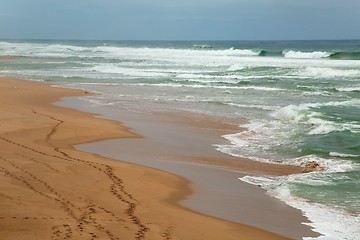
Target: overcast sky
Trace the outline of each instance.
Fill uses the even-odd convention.
[[[114,40],[292,40],[315,39],[360,39],[360,0],[0,0],[0,38],[27,39],[91,39]]]

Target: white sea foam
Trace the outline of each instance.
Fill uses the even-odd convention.
[[[278,91],[284,91],[284,89],[273,87],[269,87],[253,86],[240,86],[238,87],[234,87],[237,89],[248,90],[265,91],[271,91],[269,92]]]
[[[222,82],[231,83],[235,84],[239,82],[239,79],[235,76],[224,76],[219,74],[217,75],[211,75],[200,73],[182,73],[176,75],[176,78],[183,79],[187,79],[193,81],[201,82],[205,83],[210,82]]]
[[[323,51],[303,52],[299,51],[288,50],[290,51],[283,51],[283,54],[285,58],[294,58],[309,59],[313,59],[326,58],[330,56],[332,54],[324,51]]]
[[[275,107],[274,106],[262,105],[245,104],[230,103],[226,103],[227,105],[234,106],[242,108],[243,108],[260,109],[270,111],[274,111],[275,109]]]
[[[359,100],[355,99],[353,100],[337,102],[315,103],[311,103],[296,105],[289,105],[279,109],[271,113],[271,116],[274,118],[284,122],[289,122],[293,124],[305,124],[308,126],[308,130],[310,130],[306,133],[310,135],[325,134],[336,131],[342,131],[347,130],[357,134],[360,130],[360,125],[356,123],[344,123],[325,120],[320,112],[318,112],[315,110],[322,106],[350,106],[359,107]]]
[[[341,210],[337,210],[318,203],[310,202],[298,197],[292,196],[288,183],[291,182],[297,182],[309,184],[315,186],[325,185],[329,184],[326,180],[319,178],[315,178],[313,177],[309,179],[310,174],[303,174],[301,175],[293,175],[286,177],[273,177],[251,176],[246,176],[239,179],[250,184],[260,186],[267,190],[269,194],[285,202],[292,207],[302,210],[305,215],[311,222],[309,223],[303,223],[312,227],[313,227],[314,231],[318,232],[323,235],[319,237],[303,237],[304,240],[347,240],[357,240],[360,233],[360,216],[356,215],[352,215],[349,213]]]
[[[159,48],[135,48],[121,47],[101,46],[95,48],[95,53],[101,53],[109,58],[118,58],[137,59],[141,59],[155,61],[161,61],[165,60],[173,62],[184,63],[191,63],[194,65],[214,65],[214,62],[214,61],[211,62],[207,60],[217,58],[217,63],[215,65],[216,66],[222,65],[222,61],[227,61],[233,57],[246,56],[255,56],[260,54],[253,50],[243,49],[245,50],[237,49],[214,50],[210,49],[181,49]]]
[[[315,108],[323,106],[340,106],[349,107],[349,106],[353,107],[360,108],[360,99],[354,98],[354,99],[342,101],[332,101],[321,103],[316,103],[302,104],[302,106],[314,107]]]
[[[239,49],[235,50],[233,49],[237,55],[244,56],[258,56],[261,52],[261,50],[244,49]]]
[[[324,119],[324,117],[321,112],[317,112],[318,108],[322,106],[353,106],[359,104],[354,100],[349,101],[316,103],[311,103],[296,105],[289,105],[274,111],[270,115],[273,119],[264,119],[264,121],[252,120],[247,124],[239,126],[245,130],[238,133],[225,135],[222,137],[229,141],[229,144],[216,145],[217,150],[230,155],[238,157],[244,157],[263,162],[268,162],[280,164],[285,164],[302,165],[307,162],[316,160],[325,169],[333,171],[343,171],[340,169],[349,169],[351,164],[344,162],[329,166],[326,160],[322,159],[318,159],[314,156],[304,157],[293,159],[279,155],[276,150],[279,148],[296,148],[297,143],[300,141],[297,136],[300,133],[310,135],[322,135],[338,131],[349,131],[353,133],[360,133],[360,125],[357,123],[343,123]],[[261,106],[262,110],[271,110],[271,108],[266,109]],[[258,106],[251,106],[255,109],[258,109]]]
[[[313,126],[308,133],[310,135],[314,135],[325,134],[336,131],[342,130],[341,126],[340,124],[336,124],[332,122],[328,121],[318,118],[314,117],[310,117],[305,123]]]
[[[289,135],[293,128],[287,124],[284,125],[280,122],[272,122],[256,120],[239,126],[245,130],[238,133],[223,135],[223,138],[229,141],[229,144],[214,145],[218,151],[237,157],[243,157],[262,162],[289,165],[304,166],[309,162],[317,162],[322,170],[328,172],[343,172],[352,170],[354,165],[351,161],[344,161],[346,160],[337,161],[334,159],[326,159],[311,155],[294,158],[284,157],[280,157],[277,153],[272,151],[271,149],[290,144],[295,144],[289,142]],[[332,125],[329,127],[321,123],[307,134],[324,134],[334,129]],[[287,128],[289,130],[283,130]]]
[[[196,48],[206,49],[210,49],[213,47],[211,45],[203,44],[198,45],[200,44],[194,44],[193,47]]]
[[[329,155],[335,157],[349,158],[353,158],[360,157],[360,155],[349,154],[343,153],[334,152],[330,152]]]
[[[275,126],[276,122],[272,122],[257,120],[253,120],[246,124],[238,126],[243,129],[246,129],[238,133],[230,134],[223,135],[222,137],[229,141],[229,144],[214,145],[218,151],[237,157],[242,157],[249,158],[254,160],[268,163],[285,164],[293,164],[285,161],[282,161],[276,153],[271,152],[271,148],[282,143],[284,141],[284,137],[280,131],[273,131],[279,126]]]
[[[330,78],[349,77],[359,77],[360,75],[360,70],[354,69],[344,69],[334,68],[314,67],[307,67],[304,69],[299,71],[297,74],[301,76],[317,78]]]
[[[346,212],[340,210],[336,210],[325,206],[320,204],[312,203],[304,201],[306,200],[293,199],[292,200],[290,196],[286,201],[289,205],[299,209],[303,211],[306,217],[308,217],[311,222],[306,224],[314,228],[314,230],[322,234],[323,236],[316,238],[304,238],[304,240],[331,240],[329,239],[338,240],[357,240],[360,235],[360,217],[358,216],[354,216]]]
[[[306,155],[308,156],[304,156],[292,159],[286,161],[294,165],[303,166],[310,162],[314,162],[318,163],[323,173],[330,173],[345,172],[350,171],[358,167],[352,161],[329,159],[322,158],[314,155]],[[301,180],[306,182],[306,179]],[[307,175],[307,176],[311,175],[311,173]]]
[[[167,77],[171,75],[168,73],[152,71],[151,70],[136,68],[131,68],[113,65],[99,65],[89,69],[90,72],[94,72],[112,74],[117,74],[120,76],[142,77]]]
[[[154,66],[159,66],[159,69],[164,69],[164,66],[171,66],[173,70],[175,65],[179,69],[190,66],[195,67],[200,67],[205,71],[211,68],[221,68],[221,70],[233,71],[245,68],[259,67],[266,66],[266,67],[287,68],[311,67],[315,66],[321,68],[351,68],[355,69],[360,67],[360,62],[353,60],[348,61],[316,59],[296,59],[268,57],[258,57],[261,51],[254,49],[233,49],[235,48],[221,50],[209,49],[185,49],[124,47],[118,46],[103,46],[93,47],[77,46],[62,44],[36,43],[18,43],[0,42],[0,55],[40,57],[45,57],[68,58],[68,57],[114,60],[120,60],[129,65],[140,67],[143,65]],[[301,72],[297,74],[297,77],[310,77],[317,74],[321,78],[322,69],[321,73]],[[358,72],[346,72],[345,75],[355,76]],[[254,76],[241,76],[250,79],[258,77]],[[337,76],[343,76],[342,72],[334,75]],[[280,74],[281,78],[285,78],[285,75]],[[267,78],[265,75],[260,78]],[[331,72],[330,76],[334,76]]]
[[[29,43],[20,43],[0,42],[0,48],[2,51],[2,55],[18,56],[47,57],[67,57],[78,56],[80,52],[87,50],[88,48],[84,47],[72,46],[68,45],[56,44],[51,44]]]
[[[230,66],[230,68],[229,66],[227,70],[230,71],[237,71],[242,70],[246,68],[247,67],[241,64],[234,64]]]
[[[360,86],[354,86],[352,87],[343,87],[335,88],[339,91],[344,92],[360,92]]]
[[[288,121],[292,122],[297,123],[305,117],[305,114],[309,107],[309,105],[307,104],[302,104],[297,106],[295,105],[289,105],[282,108],[272,113],[271,112],[271,116],[277,119],[284,121]]]

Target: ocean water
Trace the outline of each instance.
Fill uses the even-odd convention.
[[[360,41],[322,41],[224,42],[157,42],[93,41],[19,41],[1,40],[0,45],[0,56],[11,56],[15,58],[0,61],[0,75],[49,82],[64,86],[91,90],[102,94],[85,98],[94,104],[146,109],[150,111],[187,111],[232,120],[246,118],[248,122],[239,127],[239,132],[223,136],[229,143],[220,145],[214,142],[214,148],[232,156],[245,157],[257,161],[301,165],[315,161],[320,165],[320,171],[284,177],[248,176],[239,180],[262,186],[272,195],[303,211],[309,218],[313,227],[324,235],[318,239],[359,239],[360,233]]]

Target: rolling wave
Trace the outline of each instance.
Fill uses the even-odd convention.
[[[325,51],[318,51],[306,52],[289,50],[284,50],[283,52],[283,56],[286,58],[293,58],[310,59],[317,59],[326,58],[330,56],[332,54]]]
[[[32,43],[21,43],[1,41],[0,44],[0,56],[24,56],[57,57],[97,57],[102,54],[106,53],[116,57],[122,56],[130,51],[137,54],[143,54],[147,52],[152,53],[164,52],[172,55],[181,54],[198,54],[200,49],[202,55],[203,54],[233,56],[247,56],[270,57],[277,57],[305,59],[323,59],[350,60],[360,60],[360,50],[338,51],[331,51],[312,49],[314,50],[308,51],[293,49],[269,48],[259,45],[260,48],[244,47],[239,47],[219,48],[215,45],[205,44],[195,44],[187,46],[183,48],[174,48],[163,46],[143,47],[129,47],[125,45],[100,45],[86,46],[88,45],[80,46],[75,44],[55,43],[40,43],[36,42]]]
[[[360,51],[348,52],[341,52],[343,51],[337,52],[317,51],[306,52],[300,51],[288,50],[284,50],[282,53],[283,57],[288,58],[294,58],[315,59],[319,59],[324,58],[340,60],[360,60]],[[266,51],[261,54],[261,56],[271,56],[271,55],[266,55],[268,54]],[[272,56],[276,56],[277,55],[273,55]]]
[[[360,51],[357,51],[353,52],[337,52],[330,55],[329,58],[333,59],[346,60],[360,60]]]

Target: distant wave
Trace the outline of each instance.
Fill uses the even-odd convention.
[[[193,47],[197,49],[212,49],[213,47],[211,45],[201,44],[194,44]]]
[[[332,59],[349,60],[360,60],[360,52],[337,52],[332,54],[328,57]]]
[[[282,51],[275,51],[265,50],[261,50],[260,54],[258,55],[261,56],[270,56],[277,57],[282,56]]]
[[[311,59],[317,59],[326,58],[332,55],[331,54],[331,53],[324,51],[317,51],[307,52],[288,50],[284,50],[283,52],[283,56],[286,58],[292,58]]]
[[[282,51],[276,50],[267,50],[259,48],[258,50],[257,48],[251,49],[246,49],[230,48],[230,50],[236,51],[240,54],[238,55],[247,56],[253,56],[270,57],[282,57]]]
[[[327,59],[350,60],[360,60],[360,51],[350,52],[339,52],[317,51],[313,51],[305,52],[307,51],[285,50],[275,50],[253,49],[240,49],[232,48],[229,50],[238,51],[239,55],[257,56],[268,57],[279,57],[299,59]],[[213,47],[210,46],[205,45],[197,48],[210,49]]]
[[[360,76],[360,70],[354,69],[343,69],[337,68],[311,67],[307,67],[297,73],[299,74],[298,75],[303,77],[320,78],[331,78],[352,77],[356,77]]]
[[[360,60],[360,51],[350,52],[333,52],[335,53],[324,51],[314,51],[308,52],[289,50],[283,50],[282,55],[286,58],[295,58],[312,59],[316,59],[325,58],[343,60]],[[267,52],[265,50],[261,55],[263,56],[267,56]]]
[[[61,57],[65,58],[74,57],[89,57],[114,58],[116,59],[129,53],[131,55],[135,54],[148,53],[151,55],[154,53],[163,55],[171,52],[171,54],[197,54],[201,53],[231,56],[245,56],[272,57],[296,59],[323,59],[346,60],[360,60],[360,50],[318,50],[314,49],[309,51],[296,49],[264,48],[260,45],[256,48],[236,47],[223,48],[216,45],[206,44],[194,44],[180,48],[172,48],[167,46],[141,47],[137,46],[96,44],[92,45],[85,45],[81,46],[76,44],[70,45],[64,42],[60,43],[54,42],[12,42],[0,41],[0,56],[20,56],[24,57],[28,56],[45,57]]]
[[[232,50],[233,50],[238,54],[242,56],[260,56],[260,55],[263,50],[255,49],[236,49],[232,48]]]
[[[279,51],[281,50],[275,50],[253,49],[240,49],[232,48],[229,50],[238,51],[240,55],[257,56],[268,57],[279,57],[299,59],[327,59],[350,60],[360,60],[360,51],[350,52],[340,52],[316,51],[309,51],[285,50]],[[212,46],[204,45],[194,45],[194,47],[205,49],[212,49]]]
[[[305,51],[285,50],[281,51],[271,50],[260,50],[248,49],[257,55],[259,56],[270,57],[283,57],[288,58],[309,59],[324,59],[324,58],[328,59],[349,60],[360,60],[360,51],[350,52],[338,52],[316,51],[311,51],[307,52]]]

